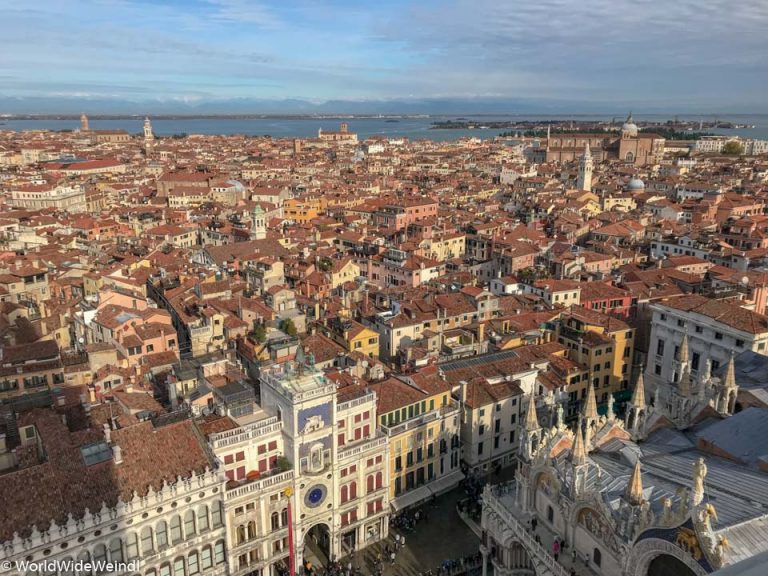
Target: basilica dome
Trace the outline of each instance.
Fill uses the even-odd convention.
[[[623,136],[636,137],[638,134],[638,128],[633,120],[631,112],[622,126],[621,132]]]
[[[637,178],[632,178],[627,185],[627,189],[631,191],[641,191],[645,189],[645,184],[641,179]]]

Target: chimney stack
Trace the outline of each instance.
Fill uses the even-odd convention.
[[[123,461],[121,447],[116,444],[112,446],[113,458],[115,464],[118,465],[122,463]]]

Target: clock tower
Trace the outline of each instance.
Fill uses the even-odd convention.
[[[294,554],[296,568],[302,565],[304,545],[309,537],[330,560],[337,559],[370,543],[385,537],[387,533],[389,505],[386,486],[388,444],[385,436],[376,430],[376,395],[363,387],[351,386],[338,390],[336,384],[315,367],[314,358],[298,347],[295,360],[264,371],[261,380],[261,403],[264,410],[277,415],[282,424],[284,455],[293,463],[294,483],[292,494]],[[377,484],[377,473],[382,480]]]

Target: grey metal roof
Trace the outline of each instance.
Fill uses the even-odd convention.
[[[768,410],[759,408],[751,407],[726,419],[718,421],[705,428],[696,434],[697,438],[701,439],[723,450],[748,465],[755,465],[760,457],[768,455]]]

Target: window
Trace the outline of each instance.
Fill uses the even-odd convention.
[[[683,320],[679,319],[677,321],[677,326],[679,327],[683,327],[685,326],[685,322]]]
[[[700,353],[696,352],[692,353],[691,365],[691,369],[694,370],[699,370]]]
[[[208,512],[207,507],[203,506],[198,511],[197,521],[199,530],[201,532],[207,531],[209,528]]]
[[[156,527],[155,533],[156,541],[158,548],[161,549],[168,545],[167,526],[165,522],[161,521]]]
[[[223,540],[216,543],[214,552],[215,562],[216,564],[220,564],[224,562],[225,556],[224,551],[225,549]]]
[[[196,534],[195,525],[195,518],[194,511],[190,510],[186,512],[184,522],[184,531],[186,538],[190,538],[192,536]]]
[[[199,560],[198,555],[195,551],[188,556],[188,570],[189,576],[196,576],[199,572]]]
[[[667,318],[666,314],[662,313],[660,316],[661,321],[666,321],[667,319]]]
[[[700,326],[695,326],[695,332],[699,334],[703,333],[703,328]]]
[[[482,455],[483,453],[483,442],[479,442],[478,447],[478,455]]]
[[[107,558],[107,547],[103,544],[99,544],[94,548],[93,557],[93,562],[106,562]]]
[[[172,518],[170,525],[171,543],[175,544],[182,541],[183,538],[182,533],[182,524],[180,516],[176,516]]]
[[[173,571],[174,576],[185,576],[185,563],[184,558],[178,558],[174,560],[174,573]]]
[[[122,543],[119,538],[114,538],[110,543],[109,548],[110,558],[112,562],[123,562],[123,556]]]
[[[138,557],[139,553],[138,542],[138,536],[134,533],[130,533],[126,539],[126,557],[129,561]]]
[[[722,340],[723,338],[723,334],[719,332],[715,332],[715,339],[718,340]]]
[[[735,343],[737,348],[738,347],[740,348],[744,346],[744,340],[738,339],[737,339]]]
[[[201,564],[203,570],[211,568],[213,564],[212,557],[212,551],[210,546],[206,546],[208,547],[203,548],[201,555]]]
[[[594,548],[593,553],[593,558],[592,558],[595,565],[599,567],[601,566],[601,553],[599,549],[598,548]]]
[[[664,347],[665,343],[664,340],[660,339],[657,342],[657,349],[656,353],[659,357],[664,355]]]
[[[142,529],[141,536],[141,550],[143,555],[147,555],[153,552],[153,548],[152,531],[151,527],[146,526]]]
[[[212,527],[215,528],[222,526],[222,519],[221,502],[216,501],[212,506],[211,512],[212,514]]]
[[[656,363],[654,371],[655,375],[661,375],[662,369],[661,365],[657,364]]]

